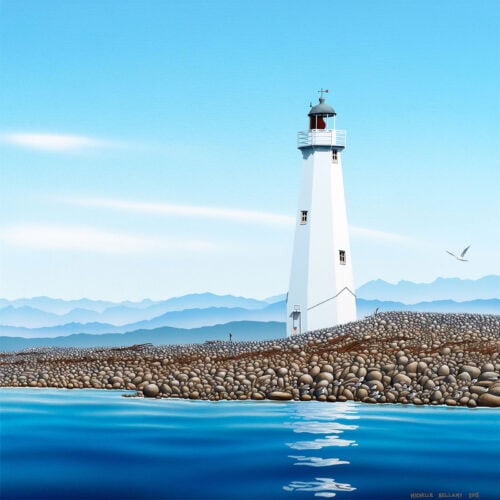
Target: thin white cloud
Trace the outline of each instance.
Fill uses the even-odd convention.
[[[363,239],[392,242],[407,243],[412,242],[411,238],[401,235],[393,233],[362,227],[356,226],[350,226],[350,231],[352,235]]]
[[[7,228],[0,232],[0,239],[13,246],[42,250],[73,250],[120,254],[141,253],[152,253],[168,251],[209,251],[218,248],[215,244],[205,241],[145,236],[123,233],[110,232],[90,227],[57,226],[47,225],[20,225]]]
[[[65,197],[58,200],[68,204],[78,206],[110,209],[155,215],[178,216],[223,219],[241,222],[273,224],[292,228],[296,218],[291,216],[267,212],[253,211],[228,208],[221,208],[191,205],[184,205],[161,202],[139,202],[135,201],[100,198],[75,198]],[[416,243],[413,239],[406,236],[379,230],[357,226],[350,226],[350,231],[353,236],[366,240],[407,244]]]
[[[265,212],[226,208],[207,207],[203,206],[173,204],[160,202],[139,202],[119,200],[95,198],[63,198],[62,201],[69,204],[88,207],[93,207],[114,209],[139,213],[193,217],[201,217],[233,220],[243,222],[285,225],[293,224],[294,218],[289,216]]]
[[[25,148],[38,150],[62,152],[81,150],[87,148],[104,147],[112,145],[111,141],[106,141],[86,136],[61,134],[41,133],[33,133],[15,132],[13,133],[5,133],[0,136],[2,142]]]

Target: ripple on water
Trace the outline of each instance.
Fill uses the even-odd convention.
[[[314,496],[330,498],[336,496],[335,492],[346,491],[353,491],[357,489],[348,484],[336,482],[331,478],[315,478],[315,480],[306,482],[300,481],[293,481],[287,486],[282,487],[286,491],[314,492]]]
[[[350,463],[347,461],[340,460],[337,458],[323,458],[317,457],[297,456],[289,455],[289,458],[293,458],[299,461],[293,464],[300,466],[325,467],[337,465],[348,464]]]

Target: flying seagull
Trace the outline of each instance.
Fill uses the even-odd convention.
[[[469,260],[463,258],[470,247],[470,245],[469,245],[461,252],[460,256],[458,256],[447,250],[446,252],[456,258],[457,260],[465,262]]]

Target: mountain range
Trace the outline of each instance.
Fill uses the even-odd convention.
[[[208,325],[227,320],[264,320],[269,317],[270,306],[281,303],[285,300],[286,295],[279,295],[262,300],[209,293],[200,293],[159,301],[150,300],[115,302],[88,299],[68,300],[41,297],[27,298],[14,300],[0,299],[0,325],[29,328],[57,327],[63,325],[68,325],[67,332],[86,324],[92,332],[115,331],[123,332],[135,328],[150,328],[168,325],[188,328]],[[364,309],[364,303],[358,299],[409,304],[415,304],[441,301],[439,306],[457,308],[442,301],[469,302],[479,299],[500,299],[500,276],[491,275],[475,280],[464,280],[456,278],[439,278],[431,283],[415,283],[404,281],[394,284],[379,280],[371,281],[357,289],[358,303],[362,316],[368,314]],[[486,304],[477,304],[481,309],[495,307],[494,303]],[[169,313],[192,310],[190,313],[167,316]],[[268,310],[261,314],[249,315],[249,311]],[[471,304],[463,304],[470,311]],[[212,308],[220,310],[201,312]],[[145,321],[153,321],[149,326]]]
[[[489,275],[476,280],[453,278],[438,278],[430,283],[415,283],[408,281],[403,281],[393,284],[380,280],[370,281],[357,289],[357,297],[369,300],[394,301],[410,304],[433,301],[450,300],[460,302],[478,299],[489,299],[500,298],[500,275]]]
[[[102,335],[109,334],[122,334],[138,331],[153,331],[167,327],[188,330],[237,322],[282,323],[286,322],[286,304],[284,294],[261,300],[234,296],[205,293],[188,295],[161,301],[154,301],[147,299],[137,302],[128,301],[119,303],[86,299],[68,301],[43,297],[13,300],[0,299],[0,351],[7,336],[29,339],[53,339],[80,334]],[[488,276],[477,280],[439,279],[427,284],[401,282],[395,285],[379,280],[369,282],[358,290],[357,308],[360,319],[377,311],[402,310],[429,312],[454,312],[492,314],[500,314],[500,276]],[[415,302],[410,301],[425,295],[434,297],[447,295],[453,298]],[[471,296],[473,292],[480,296],[494,296],[489,298],[459,301],[455,297]],[[400,294],[406,301],[365,297],[392,297]]]
[[[256,322],[243,321],[239,322],[231,322],[226,324],[192,329],[185,329],[165,327],[149,330],[138,330],[122,334],[104,334],[100,335],[82,334],[76,334],[53,338],[39,338],[33,339],[13,337],[0,337],[2,351],[14,351],[36,347],[116,347],[144,343],[152,343],[156,345],[169,344],[182,344],[199,343],[209,341],[223,340],[227,341],[229,333],[232,333],[234,341],[256,341],[283,338],[285,334],[285,323],[273,322]]]
[[[79,333],[101,334],[106,333],[123,333],[141,329],[152,329],[167,326],[182,328],[192,328],[222,324],[234,321],[285,321],[285,302],[278,302],[273,304],[267,304],[263,309],[248,309],[237,307],[233,308],[223,307],[210,307],[202,309],[189,309],[168,312],[149,320],[145,320],[124,325],[116,325],[98,322],[84,323],[74,322],[51,327],[31,328],[6,325],[0,325],[0,335],[12,335],[32,338],[41,337],[54,337]]]
[[[286,322],[286,304],[284,300],[270,305],[262,309],[252,310],[241,308],[221,308],[189,309],[166,313],[155,318],[120,326],[96,322],[81,324],[76,322],[51,327],[33,328],[0,325],[0,335],[30,338],[52,338],[80,333],[97,334],[117,333],[121,334],[132,331],[145,329],[149,330],[167,326],[179,328],[196,328],[216,325],[239,321],[270,322]],[[392,311],[450,312],[465,313],[500,314],[500,299],[479,300],[462,302],[442,301],[424,302],[410,305],[399,302],[357,299],[357,312],[360,319],[375,312]]]
[[[246,310],[263,309],[275,303],[280,297],[273,297],[263,300],[227,295],[221,296],[210,293],[192,294],[161,301],[154,302],[148,299],[138,302],[127,302],[116,303],[86,299],[68,301],[46,297],[37,297],[30,299],[19,299],[12,301],[0,298],[0,324],[5,325],[32,328],[48,327],[73,323],[104,323],[119,326],[152,319],[173,311],[179,311],[189,309],[226,308],[241,308]]]

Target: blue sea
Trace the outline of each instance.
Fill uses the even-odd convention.
[[[0,439],[1,457],[0,496],[2,500],[17,499],[86,499],[305,499],[321,498],[356,499],[468,498],[500,499],[500,411],[493,409],[477,409],[348,403],[290,402],[216,402],[122,398],[122,391],[26,389],[0,389],[1,417]]]

